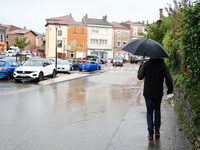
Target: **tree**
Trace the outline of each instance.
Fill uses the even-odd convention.
[[[24,49],[26,46],[31,44],[31,42],[29,39],[27,42],[27,37],[17,37],[15,38],[15,42],[14,46],[18,47],[20,50],[20,51]]]

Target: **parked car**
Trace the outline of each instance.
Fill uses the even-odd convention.
[[[2,59],[7,60],[14,60],[20,64],[21,65],[22,65],[22,61],[21,61],[20,57],[16,57],[12,56],[13,57],[9,56],[7,56]]]
[[[70,64],[68,60],[58,60],[57,63],[57,72],[66,73],[71,73],[69,72],[70,70]]]
[[[1,53],[1,54],[5,54],[6,56],[7,50],[3,50]]]
[[[68,60],[70,64],[70,70],[80,69],[79,68],[79,62],[77,60],[73,59],[68,59]]]
[[[8,50],[6,54],[6,56],[16,56],[19,52],[14,51],[10,50]]]
[[[123,60],[123,63],[127,63],[127,59],[123,57],[122,56]]]
[[[4,59],[0,60],[0,77],[2,77],[8,80],[10,80],[13,76],[14,71],[18,66],[19,68],[19,64],[14,60],[2,60]]]
[[[3,59],[7,56],[4,55],[0,55],[0,59]]]
[[[131,57],[130,60],[131,65],[133,63],[139,63],[140,59],[139,61],[138,57]]]
[[[33,56],[31,51],[22,51],[21,54],[26,56],[27,57],[32,57]]]
[[[112,59],[113,66],[123,66],[123,58],[120,56],[114,56],[113,61]]]
[[[101,70],[101,65],[97,63],[94,61],[86,61],[86,63],[80,63],[79,65],[79,69],[80,71],[85,70],[91,71],[96,70]]]
[[[55,64],[56,58],[50,58],[50,59],[53,63],[54,64]],[[62,59],[58,58],[57,57],[57,61]]]
[[[87,55],[85,59],[85,60],[94,61],[97,63],[101,63],[100,57],[92,55]]]
[[[107,63],[107,60],[106,60],[102,58],[100,58],[100,62],[103,64]]]
[[[48,59],[42,59],[36,58],[38,59],[30,59],[26,61],[23,65],[15,69],[14,73],[13,77],[14,76],[16,82],[20,82],[22,80],[33,80],[37,82],[41,81],[45,77],[49,76],[53,78],[56,76],[56,69],[54,64]]]

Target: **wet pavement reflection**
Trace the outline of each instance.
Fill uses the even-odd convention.
[[[0,150],[34,150],[38,149],[45,150],[52,150],[56,149],[65,150],[141,150],[190,150],[189,145],[184,133],[179,130],[178,120],[171,105],[164,100],[162,106],[162,121],[161,136],[152,141],[147,140],[146,110],[142,94],[142,81],[138,81],[135,74],[128,73],[118,74],[107,72],[83,79],[78,79],[57,84],[53,84],[44,86],[36,85],[22,85],[27,87],[22,89],[16,85],[16,90],[9,92],[0,92]]]

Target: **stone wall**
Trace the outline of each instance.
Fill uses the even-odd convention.
[[[200,137],[197,136],[197,127],[194,126],[194,118],[196,115],[192,108],[191,103],[189,100],[188,95],[187,97],[187,92],[182,89],[184,88],[178,87],[176,86],[174,89],[174,94],[175,96],[173,100],[174,100],[174,104],[179,107],[182,114],[184,118],[184,120],[188,129],[188,133],[189,131],[191,141],[193,141],[195,145],[193,146],[195,146],[195,150],[200,150]]]

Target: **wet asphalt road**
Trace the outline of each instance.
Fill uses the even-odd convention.
[[[61,83],[43,86],[32,83],[25,83],[17,84],[12,81],[0,83],[0,150],[190,150],[189,143],[179,125],[177,117],[171,105],[164,98],[162,104],[162,118],[161,137],[149,142],[147,138],[146,111],[144,100],[142,94],[143,81],[138,81],[136,77],[138,65],[132,64],[125,64],[122,68],[118,67],[112,68],[112,66],[104,66],[105,72],[100,74],[93,75],[87,78],[74,80]]]

